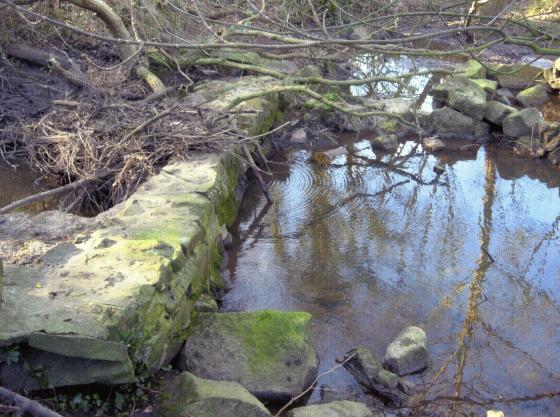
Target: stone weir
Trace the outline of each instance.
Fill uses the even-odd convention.
[[[233,144],[231,149],[217,154],[192,155],[188,160],[172,162],[151,178],[128,200],[90,220],[60,213],[68,222],[88,223],[87,231],[59,239],[55,244],[43,245],[46,249],[32,263],[11,262],[4,265],[3,301],[0,308],[0,385],[15,389],[36,389],[97,383],[111,385],[133,382],[138,375],[152,373],[171,361],[186,338],[195,303],[225,285],[219,274],[220,252],[227,225],[235,219],[240,195],[238,187],[247,167]],[[244,77],[229,81],[212,81],[199,86],[185,99],[186,105],[203,103],[203,111],[221,111],[234,97],[276,82],[264,77]],[[237,127],[249,136],[267,133],[278,115],[278,97],[270,95],[245,102],[235,108],[239,114],[236,118]],[[0,228],[6,228],[18,214],[0,220]]]

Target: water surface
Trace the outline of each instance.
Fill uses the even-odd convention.
[[[483,415],[485,409],[495,408],[505,411],[507,416],[560,416],[560,234],[559,171],[545,161],[529,161],[512,156],[511,151],[490,146],[432,156],[410,140],[392,155],[374,153],[365,135],[342,138],[352,153],[349,157],[342,156],[326,167],[311,163],[309,150],[292,150],[281,157],[271,187],[274,203],[269,207],[258,188],[248,190],[233,232],[234,240],[225,274],[234,284],[224,301],[224,311],[248,311],[267,308],[309,311],[313,316],[313,330],[323,371],[335,366],[335,359],[356,345],[365,345],[381,358],[389,342],[406,326],[418,325],[427,330],[431,362],[426,372],[411,378],[419,385],[415,400],[417,415]],[[320,381],[336,390],[361,392],[350,375],[342,368]],[[439,163],[446,171],[438,177],[433,169]]]
[[[36,181],[40,175],[34,172],[27,167],[24,162],[14,163],[10,165],[4,162],[0,161],[0,208],[5,206],[13,202],[33,194],[43,191]],[[34,213],[40,212],[45,208],[47,203],[37,202],[26,207],[26,211]],[[51,199],[49,205],[53,204]]]

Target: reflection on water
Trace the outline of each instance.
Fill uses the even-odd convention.
[[[437,60],[428,58],[409,57],[405,56],[399,57],[391,57],[384,55],[377,55],[365,54],[353,58],[352,62],[355,68],[354,77],[363,79],[376,76],[395,77],[410,73],[423,72],[436,69],[452,69],[458,65],[450,61]],[[401,86],[387,81],[379,81],[367,84],[351,87],[351,93],[356,96],[377,97],[400,97],[415,101],[422,92],[432,77],[432,73],[427,75],[420,75],[412,77]],[[428,111],[432,109],[432,96],[426,96],[420,109]]]
[[[250,190],[244,200],[225,274],[235,282],[224,301],[225,311],[271,308],[309,311],[314,317],[313,327],[323,371],[332,368],[335,358],[356,345],[366,345],[381,358],[388,343],[407,325],[421,325],[429,334],[431,362],[428,371],[412,378],[419,386],[414,401],[419,415],[463,415],[491,408],[503,409],[508,416],[560,416],[560,356],[557,351],[560,344],[560,203],[558,170],[540,162],[517,159],[506,150],[490,147],[430,156],[413,142],[404,143],[395,155],[375,155],[367,140],[347,141],[352,152],[327,167],[310,164],[308,151],[296,150],[285,155],[285,165],[276,165],[278,172],[271,186],[275,204],[268,208],[258,189]],[[342,392],[356,384],[342,367],[321,381]],[[432,169],[438,163],[445,165],[445,173],[438,177]]]
[[[3,207],[11,203],[27,196],[41,191],[35,184],[38,174],[32,171],[23,163],[18,164],[16,168],[0,161],[0,207]],[[38,202],[26,207],[26,211],[34,213],[42,211],[45,207],[43,202]],[[52,204],[52,200],[49,204]]]

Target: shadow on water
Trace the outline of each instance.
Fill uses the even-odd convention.
[[[413,401],[417,415],[482,415],[482,409],[497,408],[512,416],[560,416],[560,356],[557,349],[560,344],[560,215],[559,172],[549,164],[520,159],[505,150],[490,146],[430,155],[414,142],[404,142],[395,154],[376,154],[362,135],[341,137],[352,153],[340,157],[327,166],[311,164],[307,150],[292,150],[283,155],[270,188],[276,203],[269,207],[257,188],[248,191],[233,233],[235,237],[225,274],[233,281],[233,289],[225,296],[223,308],[227,311],[266,309],[304,310],[313,314],[313,329],[323,371],[334,367],[335,359],[354,346],[366,345],[381,358],[389,342],[407,325],[421,325],[429,334],[431,362],[427,372],[410,378],[419,385]],[[320,382],[340,392],[361,391],[342,367]],[[446,171],[439,177],[432,170],[437,163],[444,166]]]

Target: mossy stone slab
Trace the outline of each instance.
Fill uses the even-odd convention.
[[[184,371],[168,384],[160,395],[159,402],[154,411],[154,417],[260,417],[271,417],[270,413],[260,401],[239,384],[235,382],[210,380],[201,378]]]
[[[190,334],[181,351],[179,362],[180,368],[205,378],[234,381],[238,382],[263,401],[274,402],[287,401],[305,389],[317,375],[318,359],[311,338],[310,323],[312,318],[308,313],[266,310],[246,313],[199,313],[190,328]]]

